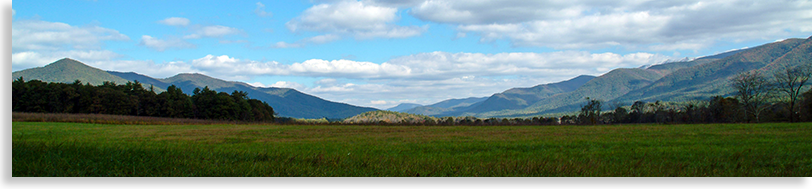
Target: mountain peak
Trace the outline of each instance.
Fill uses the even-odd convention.
[[[84,83],[89,83],[95,85],[100,85],[106,81],[111,81],[118,84],[123,84],[129,81],[128,80],[110,74],[100,69],[89,66],[79,61],[68,58],[64,58],[42,67],[28,69],[15,72],[12,72],[13,79],[21,77],[27,80],[35,79],[47,82],[52,82],[71,83],[77,80],[79,80]]]
[[[75,66],[88,67],[93,68],[79,61],[69,58],[64,58],[47,65],[45,66],[55,66],[59,67],[66,66],[74,67]]]

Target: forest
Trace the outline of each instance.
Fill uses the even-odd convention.
[[[85,84],[78,80],[71,83],[48,83],[37,80],[25,81],[22,77],[12,81],[12,112],[54,113],[72,113],[95,114],[124,115],[163,117],[259,122],[274,122],[274,109],[266,103],[259,100],[248,98],[247,93],[242,91],[235,91],[231,93],[213,91],[206,87],[202,89],[196,88],[191,96],[186,94],[179,88],[173,85],[168,87],[166,91],[157,94],[151,86],[148,90],[137,81],[119,85],[112,82],[105,82],[101,85],[96,86]]]

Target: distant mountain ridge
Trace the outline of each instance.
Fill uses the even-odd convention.
[[[279,116],[312,119],[318,118],[341,119],[346,118],[377,109],[373,108],[355,106],[344,103],[331,102],[314,96],[302,93],[294,89],[282,88],[267,88],[255,87],[242,82],[225,81],[196,73],[184,73],[163,79],[158,79],[132,72],[126,72],[105,71],[88,66],[76,60],[65,58],[43,67],[23,70],[11,73],[13,78],[22,77],[26,80],[38,79],[47,82],[71,83],[77,80],[95,85],[99,85],[106,81],[110,81],[120,84],[137,81],[147,88],[154,87],[156,92],[164,91],[169,85],[175,85],[184,92],[191,95],[194,89],[207,87],[212,90],[230,93],[235,90],[247,92],[249,97],[263,101],[272,106]]]

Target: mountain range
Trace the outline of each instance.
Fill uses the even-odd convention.
[[[715,95],[730,96],[734,92],[729,82],[731,77],[745,71],[758,70],[768,76],[785,65],[812,64],[812,37],[805,39],[788,39],[751,48],[736,50],[699,58],[665,62],[661,64],[643,66],[636,68],[619,68],[598,76],[581,75],[565,81],[539,85],[527,88],[514,88],[486,97],[474,97],[445,100],[431,105],[404,104],[388,109],[394,111],[438,117],[449,116],[472,116],[484,118],[495,117],[526,117],[550,114],[570,113],[576,111],[586,102],[586,98],[596,99],[612,104],[629,105],[635,101],[653,102],[658,101],[682,102],[696,100],[705,100]],[[155,78],[132,72],[125,72],[106,71],[91,67],[75,60],[66,58],[42,67],[23,70],[12,73],[13,79],[21,77],[27,80],[37,79],[42,81],[71,83],[77,80],[95,85],[108,81],[119,83],[138,81],[148,88],[152,86],[157,93],[174,84],[188,94],[196,88],[207,87],[215,91],[230,92],[235,90],[248,92],[249,97],[267,102],[281,116],[299,118],[319,118],[342,119],[378,109],[357,106],[329,101],[288,88],[256,87],[242,82],[226,81],[201,74],[185,73],[162,79]]]
[[[515,88],[483,98],[475,98],[463,104],[458,104],[453,108],[437,108],[436,105],[459,99],[453,99],[430,105],[416,107],[402,112],[436,116],[515,117],[527,117],[548,114],[557,114],[577,111],[585,103],[587,97],[614,104],[629,105],[635,101],[653,102],[658,101],[682,102],[696,100],[705,100],[715,95],[730,96],[734,92],[729,82],[731,77],[744,71],[758,70],[768,76],[784,65],[812,64],[812,37],[805,39],[788,39],[751,48],[735,50],[694,59],[685,59],[678,61],[670,61],[662,64],[632,68],[619,68],[597,77],[582,75],[563,82],[539,85],[529,88]]]
[[[264,101],[273,107],[280,116],[287,117],[312,119],[317,118],[341,119],[378,109],[372,108],[355,106],[343,103],[329,101],[288,88],[260,87],[255,87],[242,82],[226,81],[210,77],[202,74],[190,73],[179,74],[165,79],[158,79],[132,72],[125,72],[106,71],[89,66],[73,59],[65,58],[52,63],[43,67],[35,68],[12,72],[12,79],[23,77],[26,81],[35,79],[47,82],[53,82],[72,83],[77,80],[94,85],[99,85],[106,81],[110,81],[119,84],[138,81],[147,89],[153,88],[156,92],[163,91],[170,85],[174,85],[181,89],[184,93],[191,94],[195,88],[207,88],[220,92],[244,91],[248,93],[248,97]]]

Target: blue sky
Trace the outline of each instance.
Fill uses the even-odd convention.
[[[513,1],[463,1],[389,0],[345,1],[341,0],[301,1],[49,1],[26,0],[16,2],[12,8],[12,71],[43,66],[66,56],[105,70],[132,71],[158,78],[167,78],[179,73],[197,72],[228,80],[241,81],[257,86],[292,88],[330,100],[364,106],[387,108],[403,103],[429,104],[450,98],[481,97],[516,87],[527,87],[564,80],[581,75],[600,75],[612,69],[660,63],[667,60],[710,55],[734,49],[745,48],[788,38],[808,38],[812,32],[812,1],[706,1],[702,0],[676,1]]]

